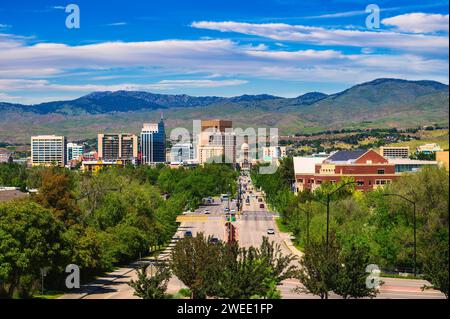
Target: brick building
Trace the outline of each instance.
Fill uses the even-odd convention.
[[[356,189],[364,191],[388,184],[400,176],[395,171],[395,164],[391,163],[384,157],[372,150],[356,150],[354,151],[339,151],[320,162],[315,164],[314,168],[314,172],[305,172],[295,173],[296,183],[296,188],[299,192],[305,189],[316,190],[323,182],[328,181],[335,184],[345,177],[353,178],[357,182]]]

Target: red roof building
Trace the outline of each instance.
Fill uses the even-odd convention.
[[[300,171],[295,173],[297,192],[306,189],[314,190],[319,187],[323,182],[328,181],[332,183],[338,183],[343,177],[352,178],[357,182],[356,189],[364,191],[388,184],[400,176],[395,171],[395,164],[391,163],[384,157],[372,150],[356,150],[354,151],[339,151],[324,160],[320,163],[315,163],[314,171],[304,172]]]

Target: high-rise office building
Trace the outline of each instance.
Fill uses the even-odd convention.
[[[77,159],[83,155],[84,151],[84,145],[82,145],[74,143],[67,143],[67,148],[66,161],[68,162],[72,160]]]
[[[38,136],[31,136],[31,162],[32,166],[43,165],[53,165],[64,166],[66,163],[66,139],[64,136],[46,135],[42,135]]]
[[[201,120],[201,131],[198,136],[198,142],[196,155],[200,164],[213,161],[216,162],[236,163],[236,134],[231,131],[232,127],[232,121],[224,120]]]
[[[141,160],[142,164],[162,163],[166,162],[166,151],[165,130],[163,118],[161,116],[161,120],[157,123],[144,123],[141,133],[141,139],[140,143],[141,147],[141,153],[142,155]]]
[[[132,162],[136,160],[138,156],[138,139],[136,135],[128,134],[125,133],[121,134],[98,134],[98,155],[99,159],[109,161],[117,161]]]

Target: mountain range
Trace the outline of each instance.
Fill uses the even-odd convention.
[[[448,93],[448,85],[433,81],[412,81],[396,79],[376,79],[330,95],[318,92],[310,92],[294,98],[287,98],[264,94],[231,97],[175,95],[160,94],[138,91],[95,92],[73,100],[48,102],[34,105],[26,105],[0,102],[0,141],[13,142],[29,142],[29,136],[35,134],[50,133],[67,135],[71,139],[80,139],[94,137],[96,133],[104,131],[126,131],[138,133],[143,123],[159,119],[159,114],[163,112],[169,128],[179,126],[190,127],[192,119],[213,118],[223,118],[232,119],[236,127],[278,127],[282,134],[291,134],[299,132],[312,132],[330,128],[411,127],[433,124],[448,125],[449,98]]]

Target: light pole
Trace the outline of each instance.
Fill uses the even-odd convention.
[[[331,196],[344,187],[351,184],[357,184],[357,182],[353,181],[349,181],[351,182],[347,182],[341,185],[336,189],[326,194],[326,201],[325,203],[320,200],[315,200],[322,204],[326,206],[327,211],[326,224],[326,246],[328,251],[329,241],[329,230],[330,210],[330,206]]]
[[[394,193],[384,193],[383,196],[395,196],[401,198],[406,201],[413,205],[413,218],[414,238],[414,243],[413,262],[414,268],[413,270],[414,274],[414,278],[416,275],[416,271],[417,259],[416,261],[417,253],[417,238],[416,234],[417,230],[416,226],[416,203],[410,199],[402,195]]]

